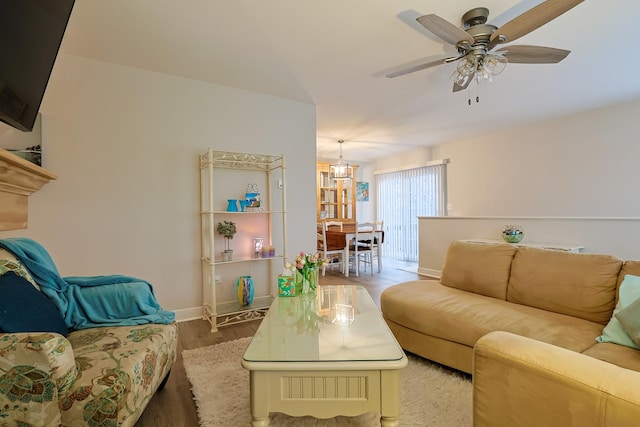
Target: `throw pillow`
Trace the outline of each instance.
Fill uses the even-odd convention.
[[[14,333],[19,332],[56,332],[66,337],[68,331],[65,321],[55,305],[42,293],[33,287],[27,280],[12,271],[0,276],[0,332]]]
[[[604,329],[602,334],[596,338],[596,342],[609,342],[634,348],[640,349],[640,345],[636,344],[627,333],[618,319],[616,315],[631,305],[635,301],[640,299],[640,276],[636,276],[627,274],[620,286],[618,303],[608,324]]]
[[[0,248],[0,276],[10,271],[14,272],[20,276],[26,279],[34,286],[39,290],[40,288],[33,279],[31,275],[20,261],[10,252],[3,248]]]
[[[636,345],[640,346],[640,297],[627,307],[616,314],[615,316],[622,326],[624,330],[630,337]]]

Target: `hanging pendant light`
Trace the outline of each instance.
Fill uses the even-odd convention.
[[[340,180],[353,179],[353,167],[349,164],[344,162],[342,154],[342,145],[344,142],[344,140],[339,140],[338,142],[340,145],[340,155],[337,163],[330,165],[330,179]]]

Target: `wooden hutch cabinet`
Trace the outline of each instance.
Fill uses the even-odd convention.
[[[317,221],[335,220],[353,224],[356,220],[356,205],[355,201],[356,193],[356,182],[355,175],[358,165],[352,165],[354,170],[354,179],[348,180],[332,180],[329,176],[330,163],[317,162]]]

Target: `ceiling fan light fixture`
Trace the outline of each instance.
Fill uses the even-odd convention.
[[[451,77],[458,86],[463,87],[467,87],[468,83],[475,77],[477,84],[482,80],[492,81],[493,77],[498,75],[506,68],[507,62],[506,56],[502,54],[488,53],[478,55],[468,55],[460,60],[455,71],[453,72]]]
[[[468,74],[461,73],[456,70],[452,73],[451,79],[452,78],[455,84],[461,87],[466,87],[468,83],[473,76],[473,74],[470,75]]]
[[[491,80],[491,77],[499,75],[505,69],[507,65],[507,59],[505,55],[497,54],[490,53],[485,55],[482,59],[481,63],[478,70],[480,74],[482,74],[485,79]]]
[[[464,75],[472,75],[476,70],[478,66],[478,59],[476,55],[467,55],[458,62],[457,69],[457,73]]]
[[[458,53],[458,57],[449,57],[422,63],[388,74],[387,77],[392,78],[452,62],[459,61],[451,76],[454,81],[453,89],[454,93],[468,88],[474,78],[478,84],[483,80],[490,81],[504,70],[507,64],[507,57],[511,63],[536,64],[560,63],[571,51],[540,46],[518,45],[507,46],[495,52],[491,52],[497,45],[517,40],[551,21],[584,1],[585,0],[543,0],[536,6],[532,7],[499,27],[488,23],[489,9],[485,7],[478,7],[470,10],[461,17],[462,27],[455,25],[433,13],[416,18],[418,23],[445,42],[455,47]]]
[[[478,59],[476,55],[467,55],[458,62],[456,69],[452,74],[451,78],[452,77],[455,83],[461,87],[466,87],[469,82],[473,77],[478,67]]]
[[[329,173],[330,179],[339,180],[344,180],[353,179],[353,168],[350,164],[346,163],[343,159],[342,152],[342,145],[344,142],[344,140],[339,140],[338,142],[340,145],[340,155],[337,163],[330,165]]]

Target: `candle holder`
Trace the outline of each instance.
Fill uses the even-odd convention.
[[[354,320],[355,311],[353,305],[343,304],[335,304],[331,310],[331,315],[332,323],[336,323],[345,326],[351,326]]]
[[[253,238],[253,257],[256,258],[260,258],[261,256],[264,243],[264,239],[262,238]]]

